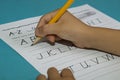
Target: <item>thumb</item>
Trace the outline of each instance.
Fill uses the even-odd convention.
[[[45,35],[52,34],[58,35],[59,34],[61,30],[60,25],[59,23],[54,23],[52,24],[46,24],[44,27],[44,33]]]

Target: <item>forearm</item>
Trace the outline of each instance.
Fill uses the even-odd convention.
[[[120,56],[120,30],[116,30],[104,28],[92,28],[91,32],[92,32],[91,38],[92,40],[91,39],[92,43],[91,41],[90,44],[91,48],[93,48],[104,51],[114,54],[115,54]]]

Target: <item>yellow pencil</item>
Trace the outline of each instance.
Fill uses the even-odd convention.
[[[67,9],[68,8],[69,8],[71,4],[72,4],[74,0],[68,0],[65,4],[58,12],[50,21],[48,24],[55,23],[64,13]],[[31,46],[36,44],[37,43],[41,40],[41,37],[37,37],[34,42],[33,42]]]

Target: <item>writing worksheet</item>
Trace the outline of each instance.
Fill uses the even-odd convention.
[[[45,40],[44,40],[37,44],[33,46],[31,46],[32,42],[35,40],[35,36],[34,32],[37,24],[41,16],[38,17],[30,18],[23,20],[0,25],[0,38],[13,48],[15,50],[33,66],[41,73],[43,74],[47,74],[47,69],[50,67],[55,67],[60,71],[64,68],[69,68],[73,73],[76,79],[77,80],[120,80],[120,75],[119,77],[120,71],[120,58],[117,56],[102,52],[94,50],[81,49],[76,47],[71,43],[66,41],[60,41],[55,43],[55,45],[51,45]],[[120,29],[120,23],[117,21],[99,11],[92,7],[86,4],[86,5],[75,7],[68,10],[75,16],[85,23],[89,25],[91,25],[95,27],[100,26],[98,27],[103,27],[116,29]]]

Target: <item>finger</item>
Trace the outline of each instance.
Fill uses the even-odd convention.
[[[46,79],[45,75],[39,75],[36,80],[46,80]]]
[[[52,67],[53,68],[49,68],[48,71],[48,79],[51,80],[56,80],[61,78],[59,73],[58,73],[57,69]]]
[[[38,36],[42,36],[40,35],[40,31],[37,27],[35,31],[35,36],[40,37]]]
[[[54,12],[49,13],[41,17],[38,23],[37,27],[39,27],[43,26],[49,22],[54,16],[57,12],[58,11],[54,11]]]
[[[41,36],[41,32],[43,32],[43,26],[47,24],[48,24],[48,23],[53,17],[57,12],[58,11],[53,11],[55,12],[52,12],[41,17],[36,28],[35,33],[36,36]]]
[[[47,35],[48,40],[53,43],[56,41],[60,41],[62,39],[58,37],[59,36],[53,35]],[[53,40],[50,38],[52,37],[56,38]]]
[[[43,27],[46,23],[47,25],[45,18],[43,17],[47,17],[45,15],[41,17],[39,21],[35,30],[35,35],[37,36],[41,36],[41,32],[43,32],[42,29],[43,31]]]
[[[52,43],[56,42],[55,41],[55,36],[54,35],[51,35],[47,36],[48,40]]]
[[[70,77],[74,79],[74,77],[71,71],[69,71],[71,70],[66,68],[62,70],[61,75],[63,77]]]
[[[60,33],[61,29],[60,25],[62,24],[58,23],[54,23],[52,24],[48,24],[44,26],[44,31],[43,31],[46,35],[51,34],[58,35]]]
[[[51,19],[52,18],[51,15],[47,15],[47,14],[43,16],[42,16],[39,21],[37,27],[41,27],[48,23]]]
[[[35,35],[38,36],[42,36],[43,37],[44,36],[53,34],[58,35],[59,34],[61,29],[60,30],[60,26],[59,23],[55,23],[51,24],[47,24],[43,27],[44,26],[36,28]],[[55,37],[51,36],[53,37],[49,37],[49,39],[52,43],[53,42],[55,41]]]

